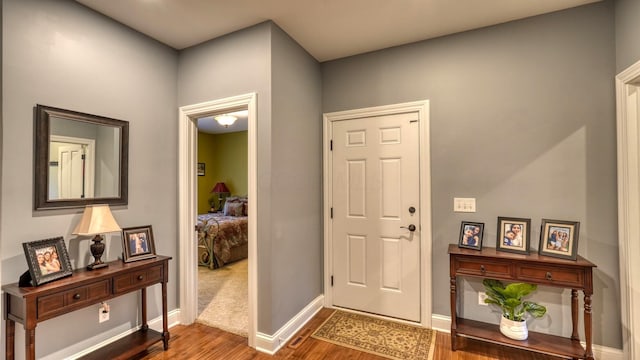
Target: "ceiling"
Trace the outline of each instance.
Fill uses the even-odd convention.
[[[271,19],[294,39],[316,59],[321,62],[501,23],[600,1],[596,0],[108,0],[75,0],[89,7],[159,41],[179,50]]]

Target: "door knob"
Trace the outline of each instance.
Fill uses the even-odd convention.
[[[408,229],[408,230],[412,232],[416,230],[416,226],[412,224],[408,225],[410,226],[400,226],[400,228]]]

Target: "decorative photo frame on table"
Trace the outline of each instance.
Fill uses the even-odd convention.
[[[477,250],[482,250],[482,245],[484,229],[484,223],[480,223],[463,221],[461,224],[460,235],[458,246],[462,248],[467,248]]]
[[[37,286],[62,278],[72,275],[72,267],[65,243],[62,236],[58,237],[46,239],[23,243],[23,247],[29,268],[30,282],[32,286]],[[23,283],[23,279],[21,279],[21,287]]]
[[[541,233],[539,247],[539,254],[541,255],[567,259],[573,260],[577,260],[577,253],[580,223],[576,221],[552,220],[546,219],[542,219],[541,224]]]
[[[123,262],[132,262],[156,257],[155,243],[151,224],[144,226],[122,228],[123,250]]]
[[[498,217],[497,228],[497,235],[496,250],[500,251],[524,254],[528,254],[530,247],[530,228],[531,220],[527,218]]]

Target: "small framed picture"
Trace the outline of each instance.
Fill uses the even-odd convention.
[[[205,163],[197,163],[197,175],[200,176],[205,176]]]
[[[463,248],[467,248],[471,249],[480,250],[482,249],[482,244],[484,228],[484,223],[467,222],[463,221],[461,224],[460,236],[458,246]]]
[[[151,225],[144,226],[123,228],[123,258],[124,262],[131,262],[145,259],[154,258],[156,255],[153,234]]]
[[[529,254],[530,242],[530,219],[520,218],[498,217],[497,233],[498,233],[496,246],[496,250],[501,251],[525,254]]]
[[[23,247],[29,268],[29,273],[31,277],[31,285],[38,286],[48,282],[72,275],[72,268],[66,246],[63,237],[46,239],[23,243]]]
[[[542,219],[541,228],[541,234],[539,248],[539,254],[547,256],[576,260],[577,256],[578,239],[579,231],[579,222],[571,221],[556,220]]]

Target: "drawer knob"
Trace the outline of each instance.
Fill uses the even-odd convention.
[[[546,276],[546,279],[550,281],[552,280],[552,276],[551,272],[547,272],[545,278]]]
[[[73,299],[77,300],[81,298],[81,295],[79,293],[76,293],[73,295]]]
[[[145,278],[141,275],[140,275],[136,278],[141,281],[142,280]]]
[[[485,266],[483,265],[481,265],[480,268],[481,272],[484,273],[486,272]]]

